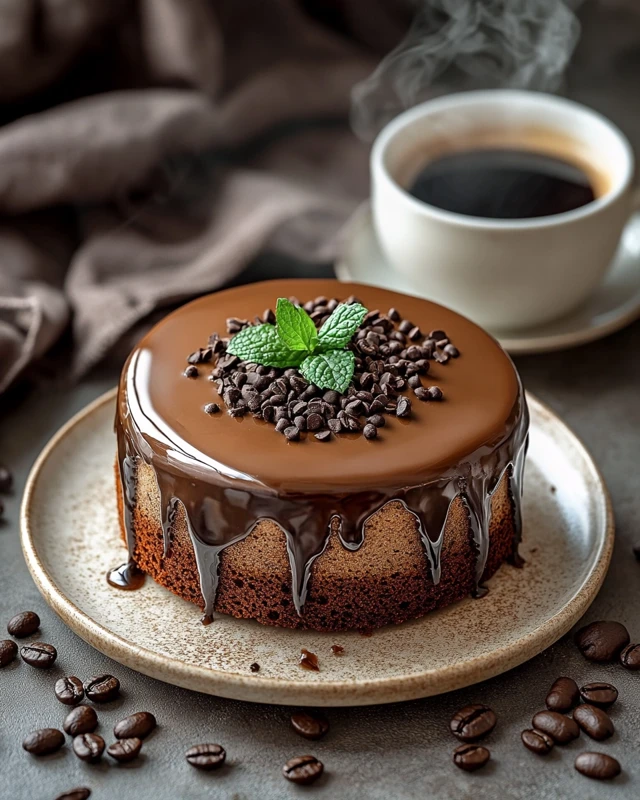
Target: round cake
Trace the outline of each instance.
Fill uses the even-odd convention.
[[[252,284],[205,296],[170,314],[144,337],[125,363],[119,387],[116,418],[118,500],[123,535],[129,548],[130,562],[110,575],[111,583],[130,589],[141,572],[202,609],[207,623],[216,611],[270,625],[330,631],[373,628],[414,618],[484,590],[482,585],[506,560],[517,565],[521,528],[520,501],[529,415],[521,383],[511,360],[490,335],[457,313],[425,300],[367,286],[327,280],[282,280]]]

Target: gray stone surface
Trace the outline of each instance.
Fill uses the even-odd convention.
[[[528,663],[486,683],[437,698],[385,707],[328,710],[332,730],[323,742],[307,743],[289,730],[287,708],[252,705],[200,695],[157,682],[119,666],[81,641],[48,609],[31,580],[21,555],[18,534],[19,497],[26,476],[41,447],[64,421],[116,381],[115,371],[71,388],[12,395],[0,408],[0,458],[16,471],[16,490],[6,503],[5,522],[0,525],[0,624],[17,611],[34,608],[42,617],[42,638],[58,646],[60,662],[52,672],[40,673],[19,662],[0,672],[0,799],[46,800],[78,784],[93,787],[93,798],[185,799],[274,800],[304,796],[381,800],[417,798],[574,798],[628,798],[640,795],[638,744],[640,737],[640,676],[616,666],[596,667],[583,660],[568,636]],[[639,323],[603,341],[573,351],[517,359],[526,387],[551,405],[584,440],[603,472],[612,495],[617,521],[617,542],[609,575],[586,619],[618,619],[628,626],[635,640],[640,639],[640,567],[630,551],[636,541],[640,544],[638,474],[640,461],[640,327]],[[21,751],[21,740],[34,727],[61,725],[65,710],[52,695],[53,678],[66,672],[86,676],[105,670],[121,677],[123,697],[100,711],[101,732],[107,736],[119,717],[137,710],[154,711],[160,726],[145,744],[143,757],[129,765],[83,765],[70,751],[37,760]],[[560,674],[572,675],[579,683],[595,679],[611,680],[621,692],[612,715],[618,731],[610,741],[592,747],[586,736],[542,760],[522,748],[518,735],[541,707],[549,685]],[[586,54],[580,54],[569,82],[574,94],[614,117],[636,143],[640,143],[640,117],[633,112],[634,89],[640,66],[640,33],[632,40],[627,23],[596,17],[585,29]],[[451,713],[467,702],[486,702],[494,708],[500,722],[488,741],[494,760],[481,774],[465,775],[450,764],[454,742],[447,729]],[[582,749],[599,749],[618,757],[624,774],[609,786],[593,783],[573,771],[573,760]],[[281,765],[292,755],[315,752],[326,764],[326,774],[316,786],[304,789],[288,785],[280,775]],[[203,741],[218,741],[228,750],[228,766],[218,773],[199,774],[182,759],[187,746]],[[604,59],[600,49],[606,40],[623,42],[611,61]]]

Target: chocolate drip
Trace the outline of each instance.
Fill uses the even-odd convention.
[[[343,547],[353,552],[362,546],[368,519],[390,502],[399,501],[415,518],[434,584],[440,580],[443,537],[449,511],[455,498],[461,496],[468,510],[471,528],[477,551],[476,572],[476,590],[480,585],[488,554],[492,496],[505,475],[509,477],[514,509],[514,557],[517,551],[521,528],[520,504],[528,422],[528,415],[525,406],[516,410],[517,424],[503,443],[490,451],[476,454],[455,471],[427,484],[380,491],[355,493],[344,497],[318,493],[274,494],[261,489],[248,490],[222,485],[214,480],[220,475],[212,469],[209,482],[202,483],[172,472],[171,464],[183,460],[187,453],[175,449],[170,459],[158,440],[148,439],[132,425],[125,431],[119,420],[120,472],[123,481],[126,525],[130,526],[135,498],[135,465],[129,454],[134,440],[141,455],[153,468],[159,489],[162,526],[166,557],[171,539],[171,529],[179,503],[183,507],[197,562],[206,618],[211,617],[215,606],[221,551],[249,536],[256,523],[267,518],[278,525],[285,535],[291,571],[293,601],[298,614],[303,614],[313,562],[326,550],[332,530],[336,532]],[[127,528],[130,552],[133,557],[134,547],[132,527]]]
[[[126,590],[136,590],[142,587],[145,581],[146,575],[136,565],[131,557],[128,561],[110,570],[107,574],[107,582],[115,588]]]

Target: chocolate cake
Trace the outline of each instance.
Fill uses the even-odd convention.
[[[133,350],[121,374],[116,417],[118,448],[116,475],[122,532],[129,548],[130,562],[112,574],[109,581],[124,588],[140,583],[140,571],[181,597],[200,606],[208,623],[216,611],[273,625],[329,631],[372,628],[408,620],[482,590],[482,585],[506,560],[518,565],[521,490],[529,418],[522,386],[511,360],[492,337],[467,319],[432,302],[371,287],[328,280],[282,280],[249,285],[202,297],[164,318]],[[285,357],[263,348],[262,362],[248,360],[246,344],[257,340],[293,346]],[[284,313],[292,315],[292,335],[309,336],[308,361],[296,349],[296,339],[285,340]],[[341,368],[311,371],[309,366],[336,362]]]

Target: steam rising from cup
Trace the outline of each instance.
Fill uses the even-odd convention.
[[[561,88],[564,72],[579,39],[580,24],[573,10],[582,0],[569,3],[564,0],[422,0],[409,32],[398,46],[385,57],[371,75],[352,89],[351,122],[355,133],[363,140],[372,140],[383,126],[400,112],[434,96],[461,90],[499,88],[511,88],[555,92]]]

